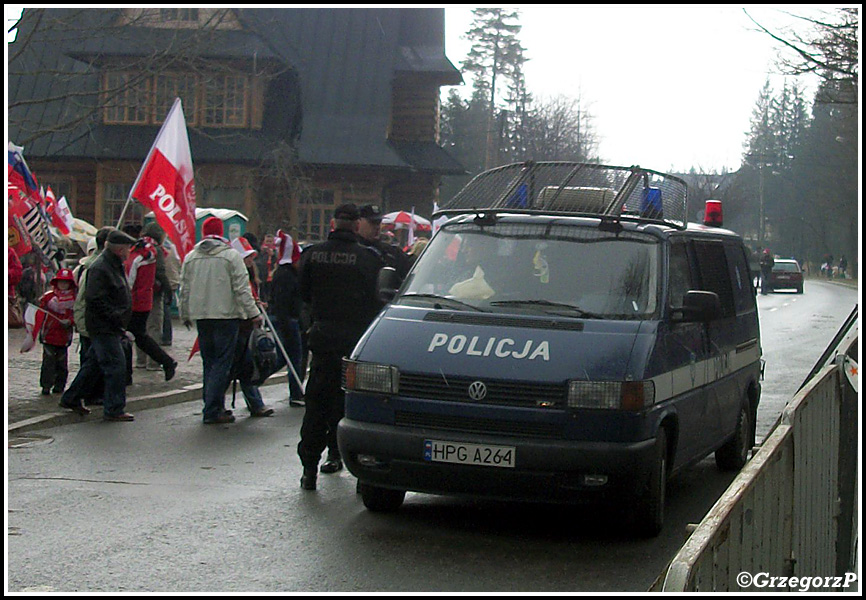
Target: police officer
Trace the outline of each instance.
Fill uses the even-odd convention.
[[[383,216],[378,205],[368,204],[360,207],[359,212],[360,218],[359,229],[360,243],[378,256],[385,266],[393,267],[399,276],[401,280],[405,278],[413,263],[412,259],[405,254],[399,247],[384,243],[380,239],[380,229]]]
[[[302,299],[310,305],[312,324],[309,334],[309,345],[312,355],[310,374],[306,389],[306,405],[298,451],[303,467],[301,488],[315,491],[319,461],[325,448],[329,448],[328,458],[322,465],[322,473],[332,473],[342,469],[342,462],[337,450],[336,437],[337,425],[344,412],[344,394],[341,388],[342,357],[348,355],[369,324],[374,319],[381,307],[376,288],[378,272],[382,265],[377,257],[358,243],[359,211],[353,203],[338,206],[334,214],[334,228],[327,241],[309,248],[303,253],[301,261],[300,286]]]

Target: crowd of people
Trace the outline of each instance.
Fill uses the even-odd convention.
[[[823,257],[820,269],[822,277],[831,280],[835,278],[846,279],[849,277],[847,270],[848,270],[848,262],[846,256],[842,255],[837,264],[832,254],[828,254]]]
[[[262,378],[255,365],[254,331],[271,330],[280,350],[270,372],[289,366],[288,397],[291,406],[306,407],[297,451],[303,466],[302,489],[315,491],[318,473],[335,473],[344,468],[336,440],[337,423],[343,416],[344,396],[340,385],[342,363],[383,305],[376,290],[379,269],[390,265],[402,279],[427,242],[422,238],[406,251],[382,240],[382,211],[375,205],[343,204],[334,211],[333,228],[326,241],[304,248],[282,229],[260,241],[252,232],[233,240],[226,239],[222,220],[211,216],[202,223],[202,238],[182,262],[162,229],[154,222],[142,227],[102,228],[88,245],[88,252],[75,270],[61,269],[50,278],[48,291],[35,301],[40,306],[32,335],[21,351],[29,351],[38,339],[44,348],[40,384],[43,395],[60,394],[60,406],[84,416],[101,404],[104,421],[133,422],[135,416],[126,411],[126,389],[132,382],[133,364],[139,368],[164,371],[165,381],[173,379],[178,363],[164,348],[171,345],[171,302],[177,292],[180,323],[197,331],[196,347],[202,359],[203,424],[232,424],[236,416],[226,408],[225,397],[231,381],[238,381],[251,417],[269,417],[275,412],[264,404],[258,385]],[[67,388],[67,350],[77,329],[80,340],[80,369]],[[21,286],[24,268],[10,266],[10,287]],[[133,344],[138,354],[133,361]]]

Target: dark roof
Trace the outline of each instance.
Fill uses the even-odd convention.
[[[465,167],[456,160],[441,147],[433,142],[419,142],[391,141],[390,144],[401,158],[416,170],[437,173],[444,175],[463,175],[467,173]]]
[[[301,8],[297,9],[234,9],[243,31],[217,31],[205,46],[208,57],[225,58],[250,57],[282,66],[285,72],[270,83],[265,98],[264,130],[190,130],[191,149],[195,162],[259,161],[281,143],[295,143],[299,162],[315,165],[374,166],[387,168],[428,170],[463,169],[433,142],[423,145],[390,144],[386,138],[390,118],[391,84],[396,72],[420,73],[443,86],[461,81],[460,75],[444,54],[444,9],[349,8],[343,9]],[[43,129],[45,123],[67,123],[79,104],[95,103],[99,88],[97,72],[87,63],[157,50],[172,51],[185,45],[190,36],[183,33],[155,42],[145,35],[152,30],[126,26],[121,35],[111,26],[120,12],[116,9],[45,9],[45,17],[59,24],[29,41],[19,56],[17,42],[9,45],[9,140],[26,145],[25,155],[37,157],[143,158],[152,143],[158,127],[104,126],[90,109],[82,109],[81,122],[26,143],[33,130]],[[17,39],[28,39],[26,12]],[[76,72],[76,77],[57,77],[46,72]],[[31,98],[55,100],[26,103]]]
[[[169,35],[154,36],[152,29],[138,26],[125,28],[123,36],[118,39],[112,39],[110,48],[105,46],[105,41],[97,37],[85,39],[76,47],[68,49],[68,56],[86,61],[93,61],[97,66],[104,57],[131,57],[146,56],[156,52],[181,55],[188,53],[190,48],[195,48],[195,55],[206,58],[240,58],[245,60],[254,55],[260,60],[267,60],[276,56],[267,45],[255,36],[246,31],[230,30],[204,32],[190,29],[172,30]]]

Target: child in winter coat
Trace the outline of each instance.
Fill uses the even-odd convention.
[[[22,352],[31,350],[37,337],[43,345],[43,357],[40,376],[40,383],[43,395],[63,393],[68,376],[67,350],[72,341],[74,320],[73,309],[77,287],[71,269],[61,268],[50,282],[51,289],[42,296],[36,316],[31,338],[28,343],[22,348]]]

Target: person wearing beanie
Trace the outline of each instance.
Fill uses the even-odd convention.
[[[320,459],[325,448],[329,450],[327,459],[320,470],[325,473],[334,473],[343,468],[336,441],[337,425],[344,412],[344,394],[341,388],[342,358],[348,355],[382,306],[377,293],[377,278],[381,263],[375,255],[358,243],[358,208],[353,204],[344,204],[336,208],[334,215],[335,228],[324,242],[307,249],[301,257],[300,282],[301,298],[311,306],[312,325],[309,335],[309,344],[312,355],[309,379],[306,386],[305,411],[298,451],[303,467],[301,489],[316,490]]]
[[[140,366],[145,368],[144,354],[160,365],[164,373],[165,381],[172,380],[178,363],[160,347],[154,338],[148,334],[147,325],[150,313],[154,306],[154,291],[157,284],[157,260],[163,250],[153,238],[144,235],[138,239],[125,263],[125,267],[132,294],[132,315],[128,328],[132,334],[139,352]],[[158,233],[163,235],[161,228]],[[160,310],[162,300],[160,296]]]
[[[84,415],[91,412],[82,405],[80,392],[101,372],[105,378],[103,407],[103,419],[107,421],[134,421],[134,416],[126,412],[126,386],[128,377],[125,354],[122,339],[126,337],[126,329],[132,314],[132,297],[125,273],[124,262],[128,257],[136,240],[119,230],[112,230],[107,234],[105,248],[87,269],[87,286],[85,292],[85,325],[91,340],[91,346],[75,378],[61,398],[60,406]]]
[[[224,232],[224,226],[222,220],[214,216],[212,216],[205,219],[202,225],[202,238],[215,237],[223,238]]]
[[[273,274],[270,300],[268,304],[268,313],[295,370],[301,377],[302,349],[300,322],[303,303],[301,298],[297,271],[301,255],[299,246],[288,233],[279,230],[275,238],[278,265]],[[304,406],[302,387],[290,373],[288,378],[289,406]],[[278,356],[279,369],[286,365],[286,361],[281,352]]]
[[[225,393],[231,381],[232,367],[241,321],[251,320],[254,327],[264,322],[250,288],[248,273],[242,257],[223,236],[224,232],[222,220],[210,216],[202,225],[202,240],[186,255],[181,271],[180,298],[180,318],[187,327],[196,325],[203,366],[203,423],[208,424],[234,423],[235,417],[225,409]]]
[[[146,321],[146,335],[156,342],[162,338],[164,323],[164,296],[171,295],[173,287],[168,275],[168,252],[164,246],[165,233],[156,221],[151,221],[145,225],[142,231],[142,237],[152,241],[155,251],[155,262],[154,279],[152,289],[152,305]],[[160,367],[158,362],[151,357],[143,350],[139,349],[137,355],[137,367],[145,368],[149,371],[157,371]]]

